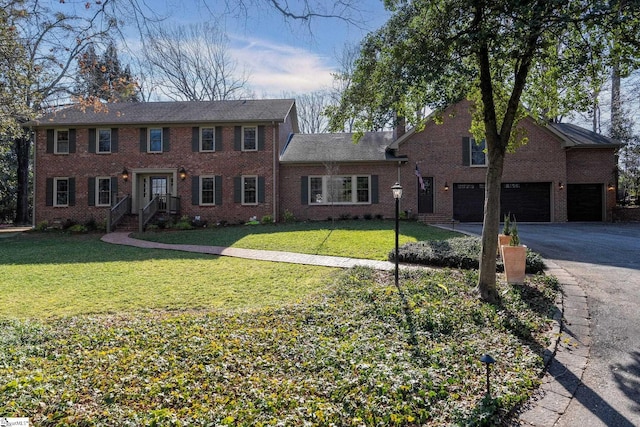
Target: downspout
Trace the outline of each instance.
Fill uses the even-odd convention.
[[[279,149],[279,145],[276,139],[276,122],[272,120],[272,140],[273,162],[272,169],[273,189],[272,218],[273,222],[278,222],[278,208],[277,204],[278,198],[278,189],[279,189],[277,181],[277,164]]]
[[[37,205],[36,201],[37,193],[36,195],[37,189],[37,175],[36,160],[37,144],[36,146],[37,138],[37,132],[34,131],[33,128],[29,128],[32,136],[33,134],[31,147],[33,151],[33,184],[32,215],[32,227],[35,228],[36,226],[36,205]]]

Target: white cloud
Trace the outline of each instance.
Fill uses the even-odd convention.
[[[259,94],[265,93],[271,96],[278,96],[281,92],[304,93],[330,87],[333,79],[331,75],[335,70],[326,57],[319,55],[308,50],[259,39],[230,36],[230,53],[237,62],[239,69],[246,69],[249,74],[249,84],[252,90]]]

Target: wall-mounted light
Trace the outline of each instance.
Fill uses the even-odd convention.
[[[448,182],[445,182],[444,187],[444,191],[449,191],[449,187]]]
[[[178,171],[179,176],[181,180],[185,180],[187,173],[184,167],[181,167]]]
[[[559,181],[558,186],[559,190],[563,190],[564,189],[564,185],[562,181]]]
[[[614,187],[613,183],[609,182],[608,185],[608,187],[607,187],[609,191],[613,191],[615,189],[615,185]]]
[[[128,181],[129,177],[129,173],[125,166],[121,174],[122,176],[122,178],[125,182]]]

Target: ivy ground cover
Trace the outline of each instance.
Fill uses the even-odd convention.
[[[232,310],[200,309],[129,311],[95,315],[86,314],[48,319],[3,319],[0,337],[0,415],[29,417],[34,425],[45,426],[284,425],[495,425],[507,418],[511,410],[531,394],[537,384],[556,282],[541,276],[531,277],[523,287],[501,287],[502,301],[497,306],[480,303],[472,291],[476,273],[451,270],[403,272],[397,289],[390,274],[355,268],[325,277],[326,287],[295,302]],[[478,358],[487,351],[498,361],[494,368],[491,397],[485,396],[485,371]]]

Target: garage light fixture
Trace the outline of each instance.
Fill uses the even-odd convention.
[[[558,184],[559,190],[563,190],[564,189],[564,185],[562,181],[561,180]]]
[[[613,191],[615,189],[614,185],[610,182],[608,184],[608,189],[609,191]]]
[[[448,182],[445,182],[444,189],[446,191],[450,190],[449,189],[449,187]]]

